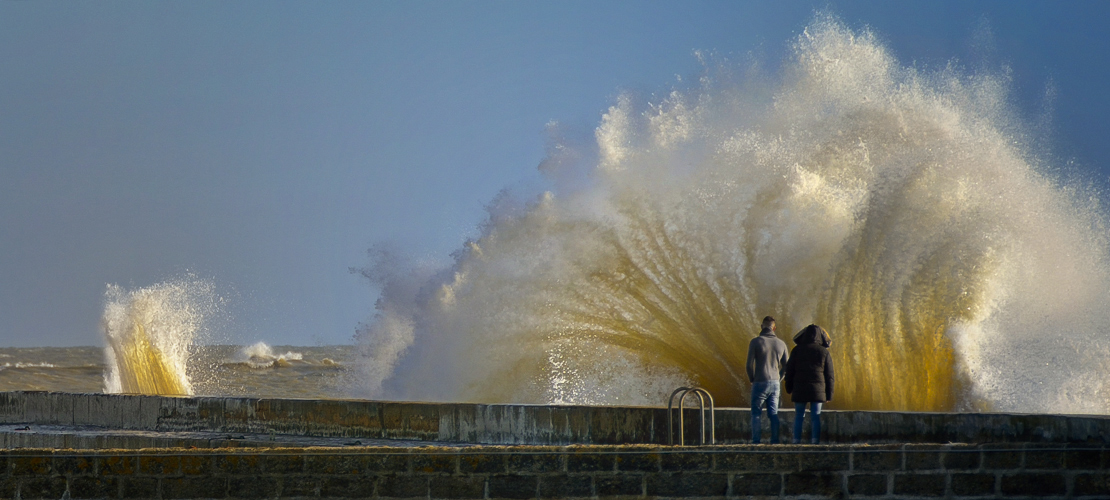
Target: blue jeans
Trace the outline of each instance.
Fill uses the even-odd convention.
[[[811,444],[818,444],[821,430],[820,414],[823,403],[819,402],[808,403],[811,408]],[[803,427],[803,421],[805,413],[806,403],[795,403],[795,417],[794,424],[793,443],[797,444],[801,442]]]
[[[780,382],[776,381],[753,382],[752,386],[751,401],[752,427],[752,444],[759,444],[761,436],[761,423],[760,419],[763,406],[766,405],[771,425],[771,444],[779,444],[779,426],[778,409],[780,390]]]

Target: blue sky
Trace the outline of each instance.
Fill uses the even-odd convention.
[[[1031,123],[1051,109],[1045,143],[1064,170],[1105,186],[1110,175],[1110,100],[1105,89],[1110,78],[1110,38],[1103,26],[1110,2],[542,2],[0,1],[0,346],[100,345],[99,323],[106,283],[144,287],[190,272],[214,281],[228,301],[220,342],[304,345],[348,343],[358,323],[370,319],[377,291],[347,269],[367,263],[366,248],[385,241],[418,259],[444,263],[484,219],[484,206],[503,188],[540,183],[536,168],[544,155],[544,126],[551,120],[588,135],[618,93],[658,94],[700,71],[695,50],[738,58],[750,53],[774,67],[817,9],[827,9],[852,27],[870,26],[904,64],[936,69],[954,59],[970,68],[1007,66],[1012,70],[1014,105]]]

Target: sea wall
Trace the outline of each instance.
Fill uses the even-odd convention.
[[[868,497],[921,498],[1106,498],[1110,495],[1109,448],[1100,445],[995,443],[975,445],[942,445],[936,444],[793,446],[740,445],[690,448],[636,445],[626,446],[402,448],[343,450],[328,449],[152,450],[0,450],[0,498],[466,498],[681,498],[864,498]]]
[[[669,424],[666,408],[632,407],[605,407],[386,402],[354,400],[309,400],[220,397],[180,397],[32,392],[4,392],[0,394],[0,424],[44,424],[158,431],[162,432],[195,431],[414,440],[450,443],[557,445],[580,444],[667,444]],[[1005,442],[1110,444],[1110,417],[981,413],[912,413],[849,411],[822,412],[823,440],[829,443],[978,443]],[[718,444],[750,442],[750,412],[743,408],[725,408],[716,410],[714,427]],[[686,444],[698,443],[700,426],[697,409],[686,409]],[[794,416],[792,411],[781,411],[782,440],[790,441]],[[765,436],[769,436],[768,419],[764,418]]]

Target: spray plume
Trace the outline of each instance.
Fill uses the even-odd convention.
[[[784,341],[810,322],[831,332],[838,383],[833,409],[984,410],[1106,413],[1110,408],[1110,315],[1104,303],[1110,289],[1105,225],[1095,196],[1051,178],[1026,145],[1032,143],[1007,103],[1006,79],[947,68],[929,73],[901,66],[869,32],[853,32],[833,18],[819,18],[798,37],[780,78],[773,80],[726,65],[707,72],[697,85],[645,104],[622,95],[601,119],[593,152],[556,140],[541,168],[560,188],[524,205],[505,195],[494,202],[481,236],[457,252],[451,269],[411,269],[382,257],[363,273],[383,286],[377,316],[355,335],[363,357],[356,395],[382,398],[451,401],[660,405],[675,386],[698,383],[725,405],[746,406],[749,386],[743,374],[747,345],[765,314],[777,317]]]

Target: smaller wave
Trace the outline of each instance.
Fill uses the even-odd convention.
[[[284,367],[292,366],[294,362],[303,362],[303,353],[288,351],[283,354],[275,354],[272,348],[264,342],[258,342],[250,346],[245,347],[240,351],[231,365],[243,365],[253,368],[261,368]]]

